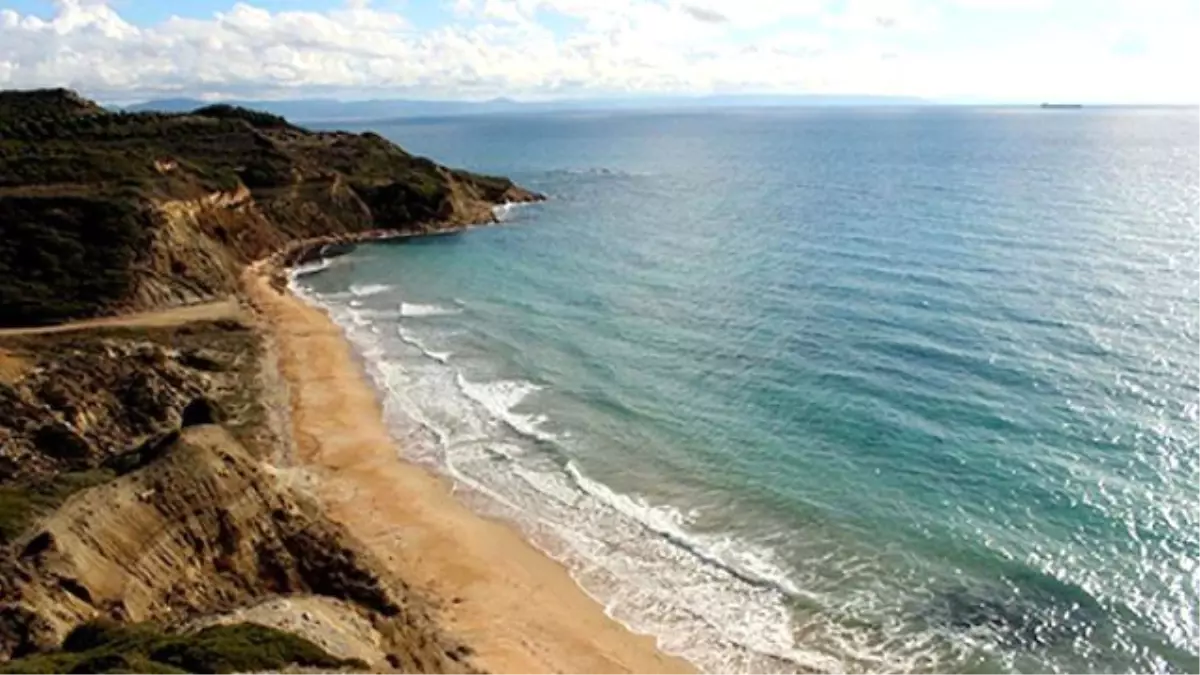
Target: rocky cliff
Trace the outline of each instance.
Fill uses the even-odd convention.
[[[0,93],[0,670],[150,671],[183,667],[215,672],[243,667],[348,664],[406,672],[473,672],[469,649],[444,632],[428,599],[393,575],[308,495],[312,476],[291,463],[287,400],[272,368],[272,351],[240,294],[246,264],[267,257],[291,261],[319,242],[339,241],[382,230],[416,233],[490,221],[494,204],[541,198],[507,180],[451,169],[409,154],[375,134],[311,133],[272,115],[219,105],[175,115],[112,113],[64,89]]]
[[[138,469],[74,495],[17,542],[0,581],[8,601],[0,614],[0,647],[10,656],[55,648],[76,626],[99,617],[125,622],[174,621],[234,609],[265,598],[282,595],[320,596],[344,602],[374,633],[392,665],[418,671],[463,672],[469,667],[459,662],[460,648],[439,634],[422,601],[401,584],[391,584],[342,531],[279,472],[254,458],[226,429],[213,423],[186,427],[167,441],[160,457]]]
[[[374,229],[419,230],[490,221],[492,204],[540,198],[505,179],[451,169],[408,153],[378,135],[307,131],[269,114],[217,105],[186,114],[112,113],[64,89],[27,92],[0,92],[0,325],[28,325],[192,302],[234,292],[240,266],[298,238],[358,233]]]

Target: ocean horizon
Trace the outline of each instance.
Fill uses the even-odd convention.
[[[566,567],[609,614],[708,672],[1187,672],[1200,666],[1200,512],[1196,489],[1200,479],[1200,338],[1198,116],[1195,108],[1082,108],[768,109],[708,112],[587,114],[421,119],[359,125],[440,163],[506,176],[549,197],[545,203],[500,208],[500,225],[453,235],[370,244],[297,272],[294,288],[330,313],[359,351],[401,455],[450,478],[460,498],[479,512],[505,519]]]

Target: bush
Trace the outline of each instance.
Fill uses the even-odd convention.
[[[283,117],[260,111],[224,104],[216,104],[197,109],[192,112],[193,115],[223,119],[238,119],[243,120],[256,127],[263,128],[291,127],[290,123]]]
[[[0,326],[48,323],[96,313],[106,305],[123,298],[131,284],[131,267],[147,247],[152,226],[146,213],[139,210],[137,203],[119,199],[72,197],[0,197]]]
[[[291,665],[329,670],[344,668],[367,669],[367,664],[355,659],[345,660],[332,656],[313,643],[297,635],[251,623],[212,626],[195,633],[176,635],[167,634],[153,623],[122,625],[111,621],[99,620],[80,625],[68,635],[59,651],[34,655],[0,665],[0,673],[118,673],[224,673],[277,671]]]
[[[207,628],[194,635],[172,640],[152,652],[152,659],[193,672],[225,673],[261,671],[275,669],[291,664],[321,668],[338,668],[346,666],[367,667],[364,663],[339,659],[332,656],[310,641],[293,634],[254,624],[245,623]]]

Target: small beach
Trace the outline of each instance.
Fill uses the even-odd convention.
[[[274,345],[280,378],[286,387],[296,466],[312,476],[312,490],[332,518],[342,523],[383,561],[396,578],[432,598],[445,629],[474,650],[474,664],[490,672],[693,672],[691,664],[660,652],[652,637],[637,635],[605,614],[604,608],[581,589],[563,567],[532,546],[510,526],[475,515],[453,496],[448,482],[405,460],[383,421],[379,400],[340,329],[319,309],[269,283],[274,269],[260,264],[246,273],[246,289]]]

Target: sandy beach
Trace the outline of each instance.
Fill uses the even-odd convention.
[[[287,387],[297,463],[313,472],[316,493],[331,517],[343,523],[384,561],[398,578],[435,598],[444,628],[475,650],[475,665],[490,672],[651,672],[672,673],[695,672],[691,663],[659,652],[652,637],[637,635],[605,614],[601,605],[584,593],[561,565],[531,545],[510,525],[478,516],[455,499],[446,480],[405,461],[383,422],[380,401],[339,328],[320,310],[271,283],[269,262],[250,267],[244,280],[250,298],[274,340],[279,372]]]

